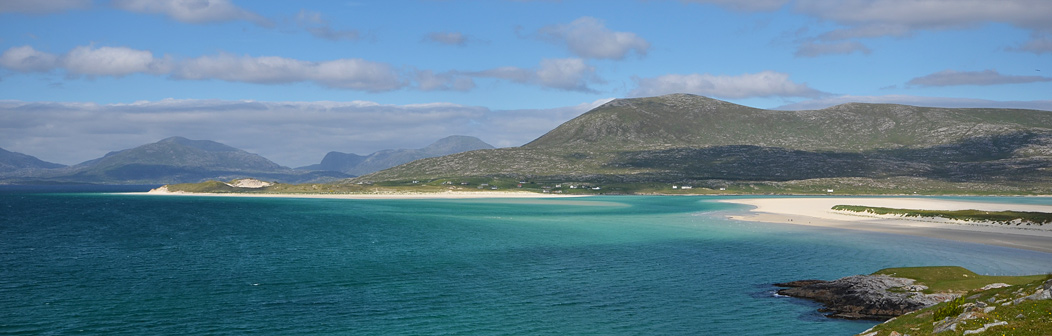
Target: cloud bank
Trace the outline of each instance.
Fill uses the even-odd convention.
[[[90,8],[92,0],[52,0],[48,1],[36,0],[5,0],[0,2],[0,13],[6,13],[10,12],[19,13],[42,14],[61,12],[66,10],[83,9]]]
[[[638,87],[631,91],[629,95],[634,97],[653,96],[675,93],[687,93],[726,99],[736,99],[760,97],[803,97],[814,98],[828,94],[814,89],[804,84],[791,81],[788,74],[770,71],[763,72],[733,76],[702,74],[672,74],[648,78],[633,78]]]
[[[840,26],[811,37],[798,41],[796,54],[799,58],[870,50],[856,40],[883,37],[907,37],[921,31],[970,29],[984,24],[999,23],[1011,25],[1031,32],[1032,39],[1020,45],[1007,48],[1011,51],[1029,52],[1038,54],[1052,53],[1052,19],[1052,1],[1040,0],[1002,0],[998,1],[976,0],[804,0],[770,0],[748,1],[720,0],[680,0],[685,3],[711,4],[738,11],[755,12],[769,12],[788,7],[795,12]],[[854,40],[852,44],[845,44],[845,40]]]
[[[274,25],[271,21],[257,14],[234,5],[228,0],[112,0],[111,5],[122,10],[143,13],[161,14],[180,22],[197,24],[234,21],[248,21],[260,26],[269,27]]]
[[[503,67],[474,72],[466,72],[465,74],[473,77],[494,78],[503,79],[518,83],[538,85],[543,87],[563,90],[585,92],[597,92],[588,85],[592,83],[605,83],[602,79],[597,76],[595,68],[587,64],[583,59],[575,58],[567,58],[563,59],[545,59],[540,62],[537,68],[530,69],[515,67]]]
[[[822,98],[784,105],[776,108],[780,110],[816,110],[847,103],[899,104],[907,105],[931,107],[962,108],[998,108],[1031,109],[1052,111],[1052,100],[1020,101],[997,101],[967,98],[932,97],[901,95],[867,96],[844,95],[841,96]]]
[[[1044,82],[1052,81],[1052,77],[1032,76],[1002,75],[996,70],[989,69],[982,71],[966,71],[946,70],[920,77],[914,78],[907,82],[907,85],[930,87],[957,86],[962,85],[993,85]]]
[[[167,99],[123,104],[67,103],[38,103],[0,100],[0,148],[36,156],[46,161],[73,164],[100,157],[111,151],[122,150],[174,136],[216,141],[262,155],[280,164],[295,167],[318,163],[328,151],[368,154],[378,150],[397,148],[420,148],[448,135],[472,135],[498,147],[518,146],[534,139],[562,123],[608,101],[608,99],[562,108],[525,110],[492,110],[482,107],[443,103],[404,105],[388,105],[365,101],[337,102],[275,102]]]
[[[307,61],[275,56],[241,56],[225,53],[180,59],[169,56],[157,57],[150,51],[119,47],[79,46],[62,55],[39,51],[30,46],[11,47],[0,55],[0,67],[17,72],[49,72],[63,70],[70,76],[103,76],[120,77],[135,74],[163,75],[178,80],[215,80],[259,84],[280,84],[309,82],[326,87],[371,92],[382,92],[410,88],[426,91],[446,90],[467,91],[476,88],[473,78],[491,78],[560,90],[596,93],[590,85],[606,83],[596,73],[596,69],[579,58],[543,59],[534,69],[509,66],[476,71],[450,71],[439,73],[427,69],[407,71],[386,63],[350,58],[321,61]]]

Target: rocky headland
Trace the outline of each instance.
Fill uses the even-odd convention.
[[[960,267],[952,266],[930,266],[883,269],[870,275],[851,276],[831,281],[819,280],[803,280],[774,284],[785,288],[777,292],[782,295],[813,300],[823,304],[821,311],[834,318],[886,320],[859,334],[861,336],[883,336],[962,335],[982,334],[992,329],[998,334],[1041,335],[1052,335],[1052,274],[1011,276],[981,275]]]
[[[778,294],[817,301],[826,307],[819,310],[829,317],[851,319],[863,319],[886,320],[913,311],[935,305],[954,296],[947,293],[925,294],[921,292],[928,287],[914,284],[916,280],[885,275],[855,275],[831,281],[817,280],[803,280],[774,284],[780,287],[789,287],[778,291]]]

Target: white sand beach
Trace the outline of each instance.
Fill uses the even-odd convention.
[[[775,223],[817,226],[919,236],[1017,248],[1052,253],[1052,225],[1010,225],[957,221],[945,219],[874,215],[832,210],[834,205],[856,205],[908,209],[945,210],[965,210],[969,209],[995,211],[1027,211],[1052,213],[1052,206],[1023,204],[975,202],[921,198],[896,197],[797,197],[791,198],[749,198],[721,200],[725,202],[754,206],[750,214],[742,216],[728,216],[733,219]]]
[[[490,198],[545,198],[568,197],[582,197],[588,195],[570,195],[550,194],[521,191],[453,191],[426,193],[388,193],[334,194],[306,194],[290,193],[286,194],[274,193],[204,193],[174,192],[169,191],[164,186],[144,193],[136,193],[146,195],[206,196],[225,197],[258,197],[281,198],[306,198],[329,199],[467,199]]]

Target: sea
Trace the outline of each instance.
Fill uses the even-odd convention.
[[[120,193],[135,187],[36,187],[0,188],[0,335],[753,335],[853,335],[879,323],[825,318],[813,302],[776,295],[773,283],[804,279],[829,279],[903,266],[960,265],[982,274],[1014,275],[1052,273],[1052,254],[944,240],[845,230],[731,220],[726,216],[746,212],[749,207],[716,202],[728,196],[608,196],[538,199],[374,200],[161,196]],[[1048,198],[967,198],[972,200],[1052,204]]]

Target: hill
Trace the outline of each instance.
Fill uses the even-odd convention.
[[[490,149],[495,148],[477,138],[469,136],[449,136],[433,143],[426,147],[418,149],[393,149],[380,151],[364,156],[351,153],[329,152],[319,164],[303,167],[298,169],[311,170],[337,171],[353,175],[362,175],[393,167],[420,159],[435,157],[482,149]]]
[[[8,151],[0,148],[0,172],[8,172],[23,169],[50,169],[64,167],[66,166],[63,165],[44,161],[32,156],[20,153]]]
[[[849,103],[820,110],[786,111],[758,109],[694,95],[678,94],[656,97],[614,100],[581,115],[522,147],[470,152],[417,161],[358,178],[352,182],[374,182],[435,179],[492,178],[526,179],[540,181],[572,181],[611,184],[686,184],[711,188],[726,187],[765,192],[809,193],[832,188],[868,193],[954,193],[967,192],[1000,193],[1050,193],[1052,174],[1052,112],[1034,110],[935,108],[902,105]]]
[[[74,166],[37,172],[33,174],[20,176],[7,181],[17,183],[97,183],[120,184],[150,184],[196,182],[213,179],[230,179],[249,176],[289,182],[302,182],[327,177],[335,178],[348,177],[341,174],[309,173],[297,172],[277,164],[261,156],[216,142],[205,140],[192,140],[180,137],[170,137],[157,142],[119,151],[111,152],[100,158],[84,162]]]

